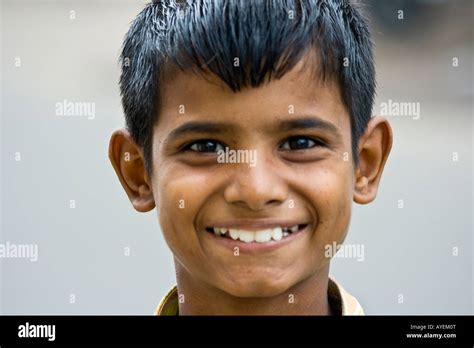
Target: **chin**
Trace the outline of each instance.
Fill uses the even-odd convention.
[[[266,276],[259,277],[255,276],[249,276],[238,279],[235,279],[231,282],[220,288],[232,296],[244,298],[269,298],[284,294],[286,292],[294,285],[289,279],[277,278]]]

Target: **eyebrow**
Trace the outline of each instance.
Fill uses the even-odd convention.
[[[219,123],[213,122],[195,121],[191,121],[180,126],[171,131],[166,140],[172,140],[180,137],[186,134],[195,133],[207,133],[214,134],[228,132],[235,128],[231,123]]]
[[[321,129],[327,131],[331,133],[339,140],[343,139],[342,138],[341,134],[338,129],[335,125],[316,116],[305,116],[295,119],[285,120],[280,123],[278,127],[281,130],[285,131],[302,129]]]

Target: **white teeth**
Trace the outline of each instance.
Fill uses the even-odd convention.
[[[276,241],[278,241],[282,239],[282,229],[281,227],[277,227],[272,230],[272,239]]]
[[[233,240],[237,240],[238,239],[240,234],[239,231],[240,230],[234,229],[229,229],[229,232],[230,236]]]
[[[239,233],[239,239],[242,241],[246,243],[250,243],[254,241],[255,239],[255,232],[250,231],[240,230]]]
[[[255,242],[260,243],[264,243],[268,242],[272,240],[278,241],[287,236],[291,233],[298,231],[298,225],[290,227],[278,227],[272,228],[256,231],[250,231],[241,229],[227,228],[220,228],[216,227],[212,228],[213,231],[216,235],[223,236],[228,232],[228,236],[234,240],[239,240],[246,243],[250,243]]]
[[[260,243],[264,243],[270,241],[272,238],[272,229],[266,229],[268,230],[264,230],[255,232],[255,241]]]

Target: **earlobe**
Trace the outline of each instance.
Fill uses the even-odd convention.
[[[132,204],[137,211],[142,212],[146,212],[152,210],[155,206],[151,183],[145,169],[143,153],[139,147],[133,140],[129,132],[125,129],[120,129],[113,132],[110,139],[109,146],[109,158],[116,173]]]
[[[362,204],[366,204],[371,202],[375,199],[383,170],[391,149],[393,136],[391,128],[387,120],[382,117],[372,117],[368,124],[365,132],[361,137],[359,141],[359,164],[355,171],[354,194],[353,198],[355,202]]]
[[[355,187],[355,191],[360,195],[368,194],[367,193],[369,181],[367,177],[359,174],[356,178]]]

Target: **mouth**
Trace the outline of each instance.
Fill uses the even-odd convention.
[[[207,227],[206,231],[219,237],[229,239],[236,241],[238,240],[245,243],[257,243],[261,244],[273,241],[279,241],[281,240],[302,232],[309,224],[297,224],[292,226],[278,226],[256,230],[248,230],[229,227],[230,228],[222,227]]]

